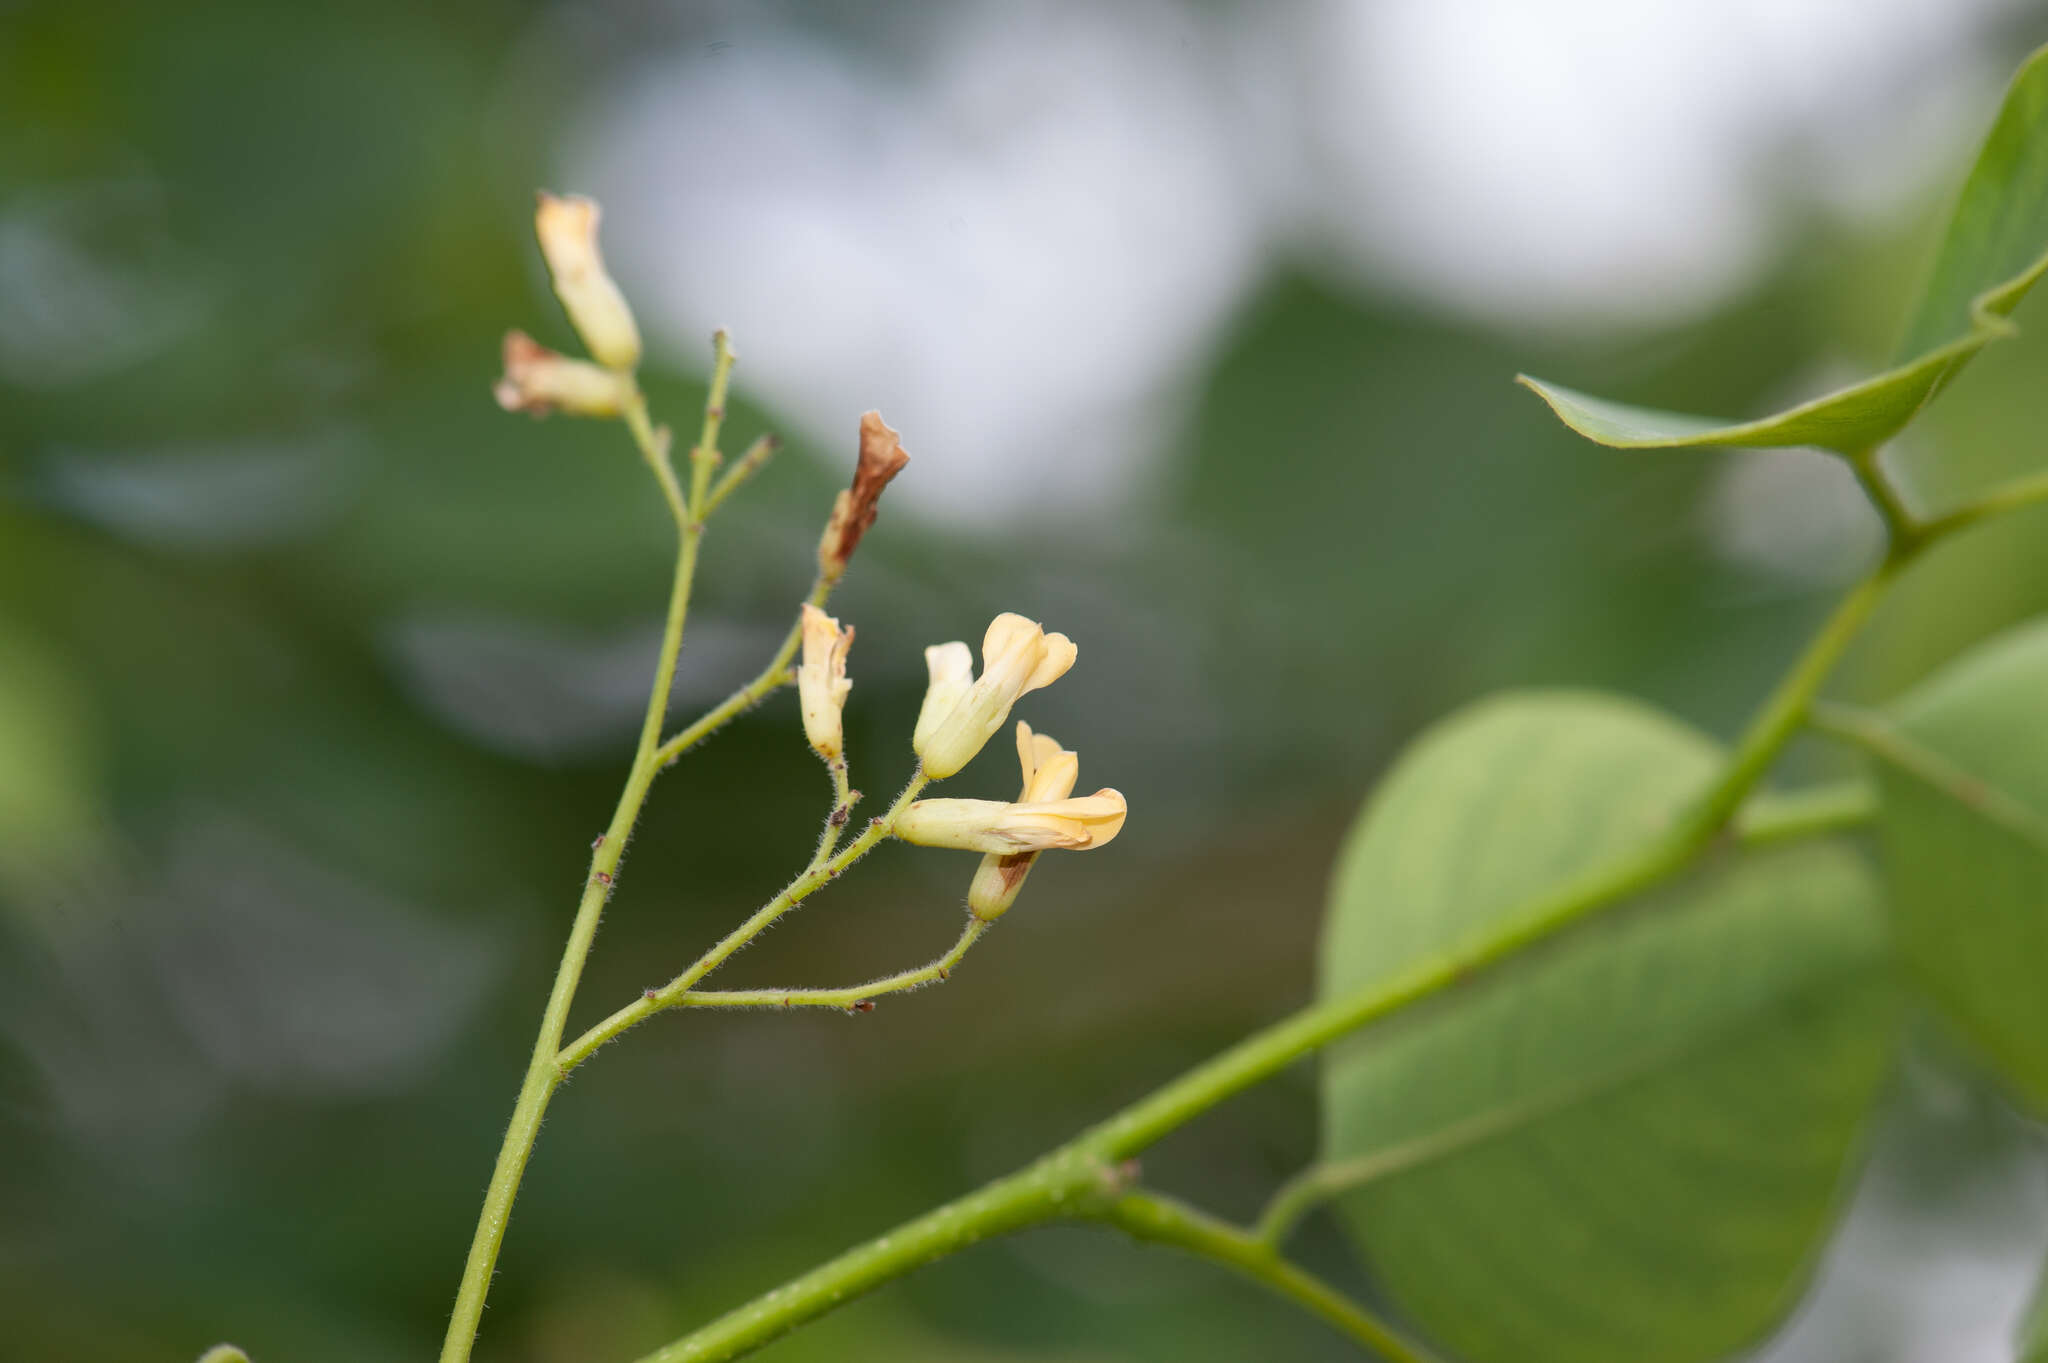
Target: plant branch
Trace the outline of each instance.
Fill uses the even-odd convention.
[[[1920,532],[1923,537],[1931,541],[1968,528],[1988,519],[2048,502],[2048,470],[2015,480],[1960,505],[1925,522]]]
[[[1741,806],[1731,822],[1731,832],[1744,846],[1757,847],[1853,830],[1873,823],[1878,810],[1877,792],[1864,782],[1851,780],[1784,792],[1767,791],[1757,794]],[[1822,702],[1814,702],[1816,712]]]
[[[1121,1229],[1139,1241],[1170,1246],[1233,1269],[1295,1304],[1390,1363],[1431,1363],[1432,1356],[1394,1331],[1386,1323],[1326,1283],[1279,1256],[1272,1244],[1175,1200],[1134,1190],[1096,1212],[1097,1219]]]
[[[654,756],[655,765],[660,768],[673,764],[681,755],[794,679],[791,665],[801,644],[801,619],[799,615],[770,661],[757,676],[683,730],[660,745]],[[815,581],[806,601],[821,609],[829,597],[834,584],[821,577]]]
[[[635,385],[624,408],[623,416],[643,460],[654,475],[679,531],[687,537],[692,523],[685,497],[674,471],[671,458],[671,436],[667,428],[653,426],[644,396]]]
[[[711,489],[700,514],[707,518],[729,497],[765,465],[779,447],[779,440],[773,434],[765,434],[757,438]]]
[[[1212,1105],[1361,1026],[1446,989],[1609,906],[1656,885],[1684,869],[1715,836],[1797,730],[1815,693],[1896,572],[1888,562],[1847,595],[1757,714],[1717,778],[1684,816],[1661,836],[1531,900],[1496,926],[1490,935],[1416,964],[1372,989],[1310,1007],[1233,1047],[1083,1137],[1106,1158],[1126,1159]]]
[[[833,783],[834,799],[832,809],[821,830],[816,848],[807,869],[814,868],[824,863],[837,846],[850,813],[861,794],[851,789],[846,759],[843,755],[828,762],[828,773]]]
[[[904,789],[886,813],[870,821],[866,828],[842,849],[822,860],[815,858],[784,890],[768,901],[666,985],[646,992],[643,996],[598,1023],[553,1056],[553,1066],[563,1078],[599,1048],[656,1013],[679,1005],[681,997],[781,916],[824,886],[890,834],[895,820],[929,782],[920,772]]]
[[[853,1010],[879,996],[911,990],[947,979],[953,969],[991,925],[971,917],[955,944],[945,954],[923,966],[878,978],[864,985],[835,989],[768,989],[708,991],[688,991],[673,999],[672,1007],[782,1008],[820,1007]]]
[[[1922,523],[1906,502],[1901,491],[1882,466],[1880,449],[1871,449],[1848,457],[1848,462],[1862,490],[1885,522],[1890,542],[1895,547],[1909,544],[1922,531]]]
[[[775,1291],[646,1356],[640,1363],[712,1363],[745,1355],[802,1324],[930,1262],[997,1235],[1065,1219],[1088,1216],[1122,1193],[1126,1176],[1117,1167],[1082,1151],[1064,1147],[1022,1170],[934,1210],[791,1281]]]
[[[1897,576],[1908,566],[1914,551],[1895,551],[1846,595],[1761,707],[1737,743],[1719,778],[1682,820],[1680,838],[1698,846],[1720,830],[1759,781],[1802,724],[1813,698]]]
[[[694,519],[700,523],[708,513],[707,500],[710,476],[721,458],[718,447],[726,406],[730,377],[735,358],[726,332],[721,327],[713,336],[714,363],[703,411],[703,421],[699,439],[690,452],[691,480],[689,504],[695,511]]]

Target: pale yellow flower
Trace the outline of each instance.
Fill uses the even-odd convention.
[[[1022,785],[1018,802],[1026,804],[1062,801],[1069,797],[1078,779],[1077,754],[1063,749],[1054,738],[1034,732],[1021,720],[1016,726]],[[986,854],[970,885],[968,900],[969,911],[979,920],[992,923],[1012,906],[1038,853],[1034,850],[1004,854]]]
[[[846,676],[847,654],[855,634],[851,626],[842,630],[838,621],[810,603],[803,604],[801,622],[802,658],[796,672],[803,722],[808,742],[827,761],[839,760],[843,751],[842,710],[852,682]]]
[[[630,381],[620,373],[583,360],[570,358],[537,343],[521,331],[508,331],[503,344],[503,374],[493,389],[497,402],[507,411],[525,411],[537,416],[556,410],[579,416],[612,417],[619,415],[631,392]]]
[[[1118,791],[1104,788],[1091,796],[1025,803],[961,799],[916,800],[898,817],[893,830],[900,839],[920,845],[978,851],[999,856],[1054,849],[1085,850],[1104,845],[1116,837],[1126,820],[1126,801]]]
[[[631,310],[604,265],[597,242],[600,208],[593,200],[580,196],[559,197],[543,191],[537,196],[536,231],[558,298],[593,357],[607,367],[628,371],[636,366],[641,354],[641,339]]]
[[[983,670],[979,680],[971,679],[971,658],[964,643],[954,642],[926,649],[930,683],[914,730],[913,745],[927,776],[940,780],[964,768],[1003,724],[1017,699],[1058,679],[1073,665],[1077,652],[1073,643],[1061,634],[1046,634],[1039,625],[1011,612],[997,616],[986,633],[982,648]]]

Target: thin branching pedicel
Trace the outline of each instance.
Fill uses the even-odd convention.
[[[674,469],[670,431],[653,423],[635,374],[643,350],[637,323],[598,250],[598,205],[542,193],[535,225],[555,291],[591,358],[560,355],[516,330],[507,334],[495,398],[508,411],[620,420],[625,424],[673,516],[678,535],[674,582],[654,683],[635,753],[611,824],[596,841],[586,884],[485,1200],[444,1344],[443,1363],[468,1359],[514,1199],[546,1106],[564,1077],[603,1045],[659,1010],[713,1007],[834,1007],[856,1014],[872,1010],[875,997],[942,980],[1014,899],[1032,855],[1049,848],[1084,849],[1108,843],[1122,827],[1126,803],[1114,790],[1070,800],[1077,758],[1019,724],[1026,782],[1019,803],[919,799],[927,786],[964,768],[1004,723],[1019,696],[1057,680],[1076,660],[1074,644],[1020,616],[1004,613],[987,629],[983,677],[975,682],[964,643],[932,648],[932,684],[910,744],[918,759],[906,786],[886,810],[848,838],[859,793],[852,786],[841,716],[852,686],[847,667],[855,631],[824,612],[825,604],[878,515],[880,496],[910,460],[897,435],[874,411],[860,417],[857,464],[849,487],[838,494],[817,544],[817,577],[786,638],[757,677],[672,738],[661,737],[703,534],[710,515],[766,464],[777,444],[764,435],[715,482],[733,354],[722,331],[714,339],[714,361],[699,438],[688,454],[687,480]],[[831,777],[833,799],[812,857],[795,878],[662,987],[648,990],[565,1046],[567,1016],[602,913],[617,883],[621,856],[656,776],[709,734],[792,681],[799,692],[802,732]],[[927,964],[849,988],[706,991],[696,987],[764,929],[819,891],[886,838],[991,853],[972,883],[966,924],[952,949]]]

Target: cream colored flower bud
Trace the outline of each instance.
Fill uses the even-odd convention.
[[[928,687],[914,728],[913,749],[922,754],[941,724],[965,698],[973,686],[973,665],[971,652],[966,644],[956,641],[928,647],[924,651],[928,672]]]
[[[1078,650],[1063,634],[1046,634],[1038,624],[1010,612],[994,619],[982,643],[983,675],[969,684],[971,660],[965,645],[957,642],[926,649],[931,682],[914,731],[913,744],[927,776],[940,780],[964,768],[1003,724],[1017,699],[1058,679],[1074,664]]]
[[[585,196],[558,197],[543,191],[537,196],[536,231],[558,298],[593,357],[607,367],[624,370],[635,368],[641,356],[641,341],[631,310],[604,265],[597,242],[600,207]]]
[[[898,817],[893,831],[898,838],[920,845],[968,850],[1000,855],[1057,849],[1086,850],[1107,844],[1120,832],[1126,817],[1126,801],[1118,791],[1105,788],[1090,796],[1030,803],[959,799],[916,800]]]
[[[842,710],[852,683],[846,677],[847,654],[854,637],[853,628],[841,629],[838,621],[811,604],[804,603],[801,622],[802,660],[796,672],[803,722],[808,741],[815,751],[828,762],[838,760],[843,754]]]
[[[572,415],[603,417],[619,416],[630,393],[630,383],[622,374],[585,361],[567,357],[538,344],[521,331],[508,331],[503,344],[503,374],[493,389],[498,404],[508,411],[525,411],[539,417],[557,409]]]
[[[1028,725],[1020,720],[1016,726],[1019,758],[1023,777],[1019,803],[1040,803],[1065,800],[1071,793],[1078,778],[1078,755],[1062,749],[1057,741],[1046,735],[1034,735]],[[992,923],[1010,908],[1038,855],[1036,851],[985,855],[968,891],[969,911],[979,920]]]

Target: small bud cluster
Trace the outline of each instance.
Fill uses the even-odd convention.
[[[604,265],[597,242],[600,209],[594,201],[580,196],[560,197],[543,192],[538,195],[536,230],[556,293],[580,338],[597,363],[576,359],[547,348],[520,331],[509,331],[504,342],[504,372],[493,392],[501,408],[541,416],[557,410],[576,416],[618,417],[635,395],[633,374],[641,355],[641,340],[632,312]]]
[[[1038,853],[1048,850],[1084,850],[1105,845],[1121,832],[1127,813],[1125,798],[1112,788],[1073,798],[1079,768],[1077,755],[1019,720],[1015,731],[1023,784],[1016,802],[941,798],[915,800],[895,816],[890,832],[908,843],[984,853],[967,895],[971,914],[991,923],[1011,907]],[[930,683],[911,740],[926,780],[943,779],[966,766],[1008,719],[1011,708],[1022,695],[1053,683],[1073,665],[1078,652],[1070,640],[1018,615],[1006,612],[993,620],[983,640],[981,677],[973,677],[973,658],[965,643],[951,642],[926,649]],[[809,604],[802,619],[803,660],[796,671],[806,735],[813,749],[830,764],[843,762],[841,710],[851,685],[844,672],[853,631]]]

